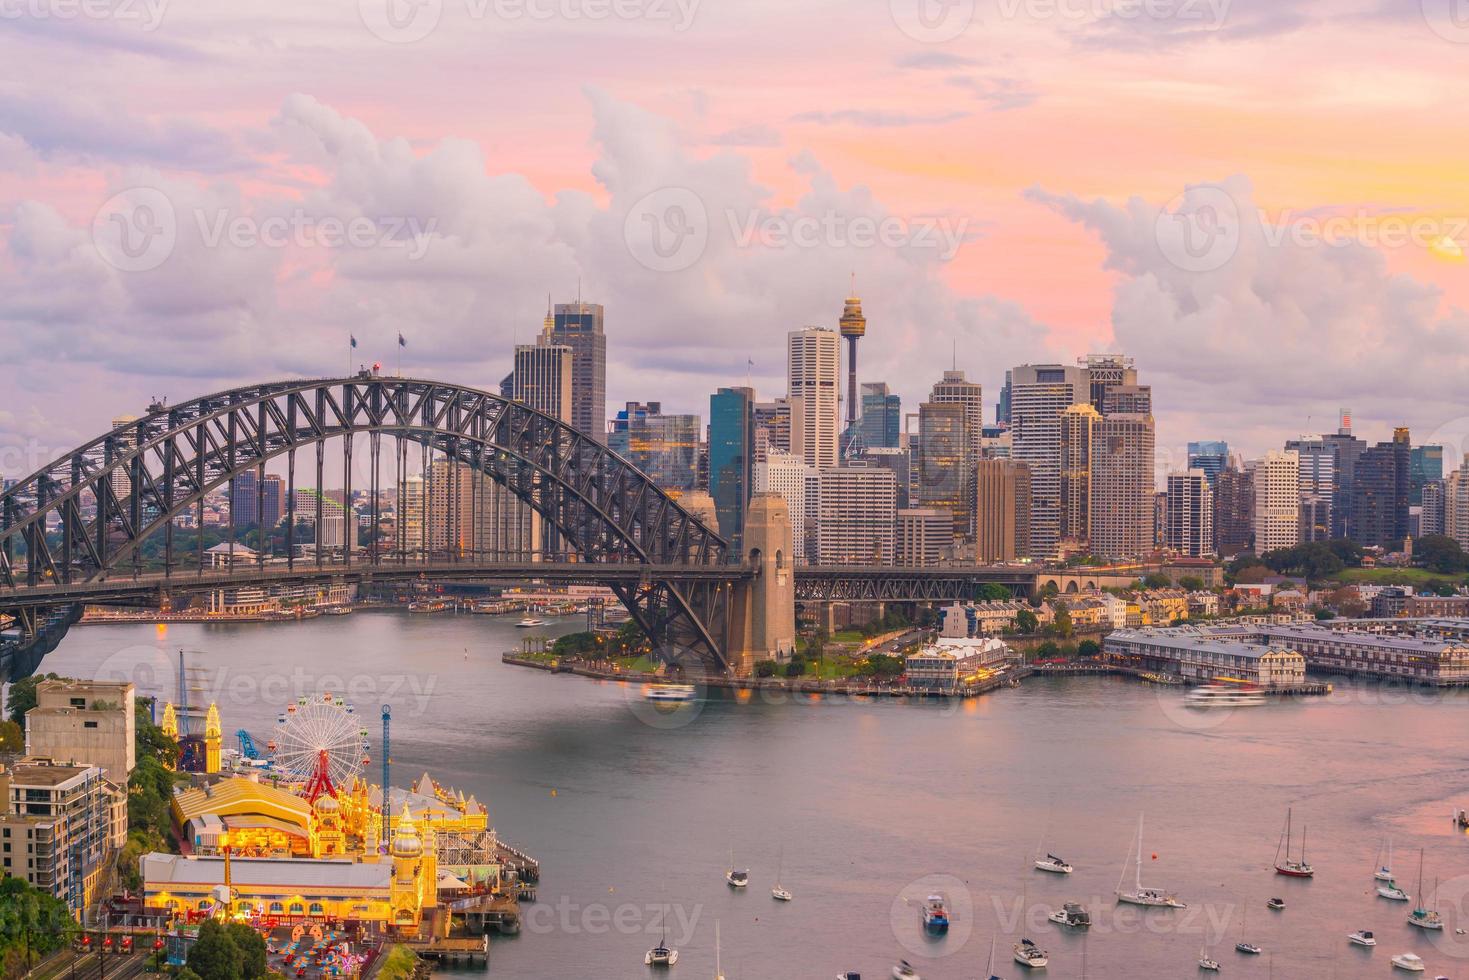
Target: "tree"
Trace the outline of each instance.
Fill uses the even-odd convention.
[[[888,678],[897,677],[905,671],[905,662],[902,658],[884,654],[873,654],[867,660],[867,665],[871,667],[871,672],[879,677]]]
[[[800,657],[793,656],[789,662],[785,665],[784,671],[786,678],[796,678],[801,676],[805,673],[806,667],[806,661]]]
[[[1095,657],[1101,654],[1101,645],[1096,641],[1092,639],[1082,639],[1078,645],[1078,655],[1085,658]]]
[[[1026,634],[1034,634],[1039,626],[1039,620],[1035,613],[1027,609],[1022,609],[1017,612],[1015,620],[1015,629],[1017,633]]]
[[[24,727],[26,712],[37,705],[37,686],[41,681],[62,679],[59,675],[52,673],[33,675],[14,682],[10,685],[6,701],[6,706],[9,720]]]
[[[1314,615],[1316,620],[1321,621],[1331,620],[1336,618],[1336,613],[1329,609],[1323,609],[1317,609]]]
[[[755,676],[758,678],[770,678],[775,676],[777,671],[777,663],[773,660],[760,660],[754,665]]]
[[[0,721],[0,751],[7,752],[24,752],[24,731],[22,726],[6,718],[6,720]]]
[[[1048,640],[1043,642],[1036,647],[1036,655],[1043,658],[1054,658],[1059,654],[1060,650],[1058,644],[1053,641]]]
[[[1057,635],[1064,639],[1070,637],[1073,632],[1073,624],[1067,607],[1064,602],[1058,602],[1055,607],[1053,623]]]
[[[229,937],[240,952],[242,973],[245,980],[256,980],[267,975],[268,971],[266,944],[262,936],[252,927],[244,923],[235,922],[228,925],[227,930]]]
[[[1203,579],[1197,576],[1184,576],[1179,581],[1179,586],[1184,589],[1190,591],[1200,591],[1204,590],[1205,586]]]
[[[208,919],[201,926],[198,936],[187,957],[187,966],[205,980],[244,980],[243,954],[226,928],[214,919]]]
[[[1469,557],[1455,539],[1444,535],[1430,535],[1414,540],[1414,555],[1428,570],[1443,574],[1461,574],[1469,570]]]
[[[1013,594],[1007,587],[994,583],[984,583],[977,589],[977,596],[980,601],[1005,601],[1013,598]]]
[[[1144,580],[1144,584],[1147,589],[1163,589],[1170,588],[1173,584],[1171,579],[1167,576],[1161,573],[1151,573]]]

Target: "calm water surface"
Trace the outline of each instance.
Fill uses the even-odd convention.
[[[661,935],[657,906],[672,905],[668,937],[682,952],[671,977],[713,977],[715,922],[720,923],[727,978],[830,978],[846,968],[883,980],[898,957],[910,958],[928,980],[982,978],[996,936],[995,973],[1011,979],[1026,972],[1011,960],[1010,944],[1026,934],[1050,950],[1052,978],[1195,977],[1199,946],[1208,941],[1228,977],[1390,977],[1392,954],[1415,950],[1433,975],[1469,978],[1469,900],[1469,837],[1451,828],[1450,811],[1469,804],[1469,698],[1340,683],[1335,695],[1208,715],[1182,707],[1180,691],[1100,678],[1041,680],[960,705],[714,699],[688,719],[649,714],[634,688],[503,666],[498,657],[522,638],[511,618],[362,612],[293,624],[82,627],[74,630],[44,668],[84,676],[129,676],[146,689],[172,691],[174,652],[209,670],[227,733],[244,727],[264,742],[282,705],[302,692],[347,692],[371,731],[377,768],[378,704],[393,704],[393,781],[407,783],[425,770],[485,802],[500,835],[542,859],[540,904],[527,910],[526,932],[492,942],[490,976],[643,979],[642,953]],[[1408,906],[1376,898],[1369,877],[1379,845],[1391,836],[1400,883],[1415,896],[1419,848],[1450,929],[1431,938],[1403,923]],[[1143,883],[1174,889],[1190,909],[1144,911],[1112,904],[1140,812],[1146,812]],[[1287,881],[1270,872],[1287,805],[1305,826],[1314,881]],[[932,889],[946,892],[956,917],[948,936],[935,942],[920,935],[918,906]],[[1085,901],[1096,925],[1084,939],[1043,920],[1063,900]],[[1029,869],[1040,841],[1077,867],[1067,878]],[[740,894],[722,880],[731,850],[753,882]],[[1349,946],[1345,936],[1358,927],[1374,930],[1380,945],[1371,951]],[[794,903],[779,905],[768,894],[781,862]],[[1243,934],[1267,953],[1250,959],[1232,949]],[[1264,908],[1275,894],[1288,901],[1284,913]],[[558,632],[581,628],[569,617]]]

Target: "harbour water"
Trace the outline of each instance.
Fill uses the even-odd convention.
[[[720,923],[724,971],[729,979],[829,978],[846,969],[881,979],[904,957],[928,980],[982,978],[995,940],[995,974],[1012,979],[1026,972],[1011,960],[1011,944],[1028,935],[1050,951],[1049,977],[1116,978],[1195,977],[1199,948],[1207,942],[1229,977],[1390,977],[1393,953],[1417,951],[1432,976],[1469,977],[1469,876],[1469,837],[1451,827],[1451,810],[1469,805],[1469,697],[1344,682],[1331,695],[1214,713],[1183,707],[1184,692],[1112,677],[1030,678],[1022,687],[955,704],[819,699],[715,699],[671,716],[649,710],[636,687],[504,666],[499,657],[524,636],[512,617],[361,612],[289,624],[89,626],[75,629],[42,668],[76,676],[127,677],[171,698],[177,649],[206,671],[228,735],[244,727],[263,743],[285,701],[326,689],[351,698],[369,731],[376,770],[380,704],[392,703],[393,781],[407,783],[425,770],[485,802],[502,836],[542,860],[543,881],[520,936],[493,939],[488,975],[557,978],[648,977],[642,954],[663,934],[682,952],[673,976],[713,977],[715,922]],[[1430,936],[1404,924],[1409,905],[1377,899],[1370,879],[1380,842],[1391,836],[1399,884],[1416,896],[1418,851],[1449,928]],[[1142,883],[1174,889],[1188,910],[1142,910],[1112,902],[1141,811],[1145,813]],[[1284,880],[1270,870],[1287,805],[1305,832],[1315,880]],[[946,937],[924,938],[918,909],[931,890],[946,893],[955,919]],[[1065,934],[1044,915],[1065,900],[1083,900],[1095,923],[1088,934]],[[1039,844],[1075,865],[1072,876],[1042,874],[1030,865]],[[751,871],[751,887],[736,893],[722,878],[730,856]],[[1348,946],[1347,934],[1361,928],[1377,933],[1376,950]],[[769,896],[781,860],[791,904]],[[1264,947],[1260,958],[1233,952],[1240,937]],[[577,617],[550,623],[546,633],[581,629]],[[1284,912],[1266,910],[1270,896],[1285,898]]]

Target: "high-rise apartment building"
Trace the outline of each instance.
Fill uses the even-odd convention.
[[[278,525],[283,515],[284,483],[278,475],[266,474],[262,480],[255,471],[246,471],[236,476],[231,485],[231,508],[236,528],[258,525],[269,530]]]
[[[1170,473],[1167,480],[1165,547],[1178,555],[1195,558],[1214,555],[1213,494],[1207,473],[1203,469],[1193,468],[1181,473]]]
[[[811,504],[808,498],[809,485],[814,481],[815,471],[800,458],[788,453],[771,452],[764,461],[755,463],[753,470],[753,487],[755,493],[774,493],[785,499],[792,531],[792,538],[796,563],[804,563],[808,558],[811,548],[809,536],[812,529],[807,527],[806,516]]]
[[[1331,448],[1333,459],[1334,484],[1332,494],[1331,521],[1331,538],[1352,537],[1355,529],[1352,513],[1356,467],[1357,461],[1367,447],[1366,443],[1352,434],[1350,412],[1343,410],[1340,415],[1339,429],[1335,434],[1323,434],[1320,439]]]
[[[1295,451],[1299,458],[1300,506],[1301,540],[1306,542],[1328,540],[1331,534],[1336,482],[1335,462],[1338,454],[1336,448],[1324,438],[1303,437],[1285,442],[1285,449]]]
[[[981,442],[983,435],[983,410],[982,387],[979,383],[967,381],[962,370],[948,370],[943,373],[942,379],[933,385],[928,401],[935,404],[957,403],[963,405],[965,409],[967,463],[971,463],[982,455]]]
[[[514,367],[512,375],[512,397],[516,401],[575,426],[574,415],[574,374],[575,356],[573,348],[568,345],[539,344],[535,345],[516,345],[514,352]],[[599,430],[605,425],[599,420]],[[583,429],[584,435],[593,435]],[[603,432],[601,442],[606,440]]]
[[[755,458],[757,462],[764,460],[771,453],[791,453],[792,412],[791,403],[788,398],[778,398],[771,401],[754,403],[752,410],[756,436],[756,447]]]
[[[603,306],[579,302],[555,305],[547,317],[538,341],[539,346],[563,346],[570,349],[572,375],[569,412],[563,418],[583,433],[606,444],[606,339],[603,329]]]
[[[815,520],[816,562],[823,565],[846,564],[882,565],[893,563],[895,554],[896,482],[890,470],[854,465],[824,469],[815,478],[816,502],[812,512]]]
[[[1030,514],[1031,496],[1029,468],[1025,463],[1007,459],[981,459],[976,466],[975,491],[975,542],[976,560],[981,563],[1007,563],[1027,555],[1030,542]]]
[[[1253,550],[1254,532],[1254,474],[1231,461],[1217,475],[1214,482],[1213,520],[1214,524],[1214,550],[1219,557],[1228,558]]]
[[[791,404],[791,451],[805,460],[808,465],[818,468],[837,466],[839,451],[839,416],[840,334],[827,328],[809,327],[788,333],[788,398]]]
[[[897,489],[899,509],[905,509],[910,507],[913,497],[911,493],[912,454],[907,448],[895,447],[877,447],[866,450],[863,455],[863,462],[870,467],[878,467],[887,469],[894,473]]]
[[[1187,445],[1187,468],[1203,470],[1212,488],[1219,473],[1229,465],[1229,447],[1227,442],[1216,440],[1191,441]]]
[[[905,567],[931,567],[939,565],[952,555],[954,539],[951,512],[940,508],[910,508],[897,510],[896,547],[895,564]]]
[[[1443,533],[1457,541],[1463,549],[1469,550],[1469,453],[1466,453],[1460,467],[1448,475],[1444,480],[1444,528]]]
[[[1293,450],[1268,452],[1263,458],[1253,462],[1254,488],[1254,533],[1256,554],[1297,546],[1300,539],[1299,455]]]
[[[880,382],[871,382],[860,385],[861,413],[859,419],[861,444],[864,451],[880,448],[896,448],[900,446],[902,425],[901,398],[896,394],[891,393],[887,384]]]
[[[1419,523],[1419,536],[1442,535],[1446,533],[1446,479],[1438,479],[1425,482],[1421,489],[1421,501]]]
[[[700,416],[691,414],[662,414],[660,402],[641,403],[629,402],[609,423],[608,446],[652,478],[660,488],[675,495],[693,490],[696,486],[698,450],[701,427]]]
[[[1424,445],[1412,447],[1409,460],[1410,505],[1418,505],[1423,503],[1422,490],[1425,484],[1442,479],[1444,474],[1444,447],[1440,445]]]
[[[709,491],[715,503],[720,535],[732,544],[735,555],[741,555],[744,523],[752,490],[755,434],[753,416],[754,390],[744,387],[719,388],[710,400],[709,452]]]
[[[1397,428],[1391,442],[1384,442],[1364,451],[1357,461],[1352,498],[1352,539],[1362,546],[1399,547],[1408,533],[1410,482],[1409,472],[1410,450],[1410,436],[1407,428]]]
[[[1009,372],[1009,413],[1012,437],[1011,458],[1028,465],[1032,490],[1030,556],[1037,559],[1051,558],[1057,554],[1060,532],[1060,423],[1062,413],[1072,406],[1090,402],[1091,389],[1086,370],[1079,367],[1051,364],[1017,366]]]
[[[108,780],[100,766],[79,762],[73,764],[41,757],[28,757],[0,774],[6,805],[0,813],[0,836],[6,845],[0,857],[0,868],[6,877],[13,876],[58,899],[77,915],[95,901],[114,852],[122,847],[127,837],[127,790]]]
[[[1154,418],[1149,414],[1115,413],[1106,415],[1095,423],[1091,435],[1091,493],[1089,542],[1092,555],[1109,560],[1136,558],[1152,553],[1155,545],[1154,499],[1155,493],[1155,441]],[[1113,388],[1106,393],[1109,400],[1118,389]]]

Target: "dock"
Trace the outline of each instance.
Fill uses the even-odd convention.
[[[487,966],[489,945],[488,935],[475,938],[434,938],[427,940],[410,940],[402,943],[420,957],[442,963],[460,963]]]

